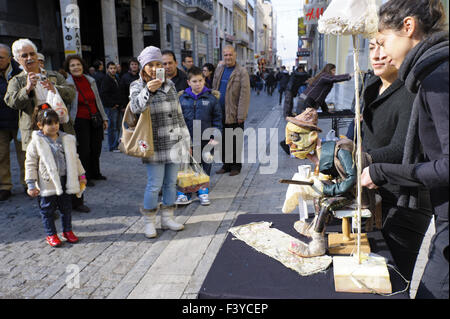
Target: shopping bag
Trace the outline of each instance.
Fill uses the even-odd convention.
[[[118,148],[121,152],[130,156],[144,158],[152,156],[154,153],[154,149],[152,125],[150,113],[150,109],[148,108],[138,116],[132,113],[130,107],[130,102],[126,107],[122,122],[122,134]]]
[[[60,95],[57,90],[54,94],[51,90],[48,90],[47,99],[46,101],[57,114],[58,114],[60,123],[64,124],[65,123],[69,122],[69,114],[66,106]]]
[[[178,190],[184,193],[193,193],[197,191],[202,188],[209,188],[210,177],[206,174],[199,163],[190,155],[190,162],[184,163],[181,164],[181,169],[177,175],[177,186]]]

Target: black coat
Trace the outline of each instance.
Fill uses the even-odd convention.
[[[289,81],[287,85],[287,89],[291,92],[293,96],[296,96],[300,86],[306,85],[306,80],[310,77],[308,73],[306,72],[302,72],[294,71],[290,77]]]
[[[176,90],[178,92],[183,91],[188,88],[187,80],[187,76],[185,72],[177,68],[177,75],[170,80],[175,84]]]
[[[362,96],[363,112],[363,120],[362,129],[364,133],[362,144],[363,150],[371,156],[373,163],[392,163],[401,164],[403,155],[403,150],[413,103],[416,95],[408,91],[401,80],[397,79],[380,95],[379,90],[382,83],[378,76],[373,76],[368,81]],[[396,185],[387,184],[379,190],[383,198],[383,202],[388,202],[393,205],[397,203],[400,187]]]
[[[103,78],[101,85],[100,93],[103,104],[105,108],[110,108],[114,106],[115,105],[121,105],[121,96],[118,82],[116,78],[112,78],[111,76],[107,75]]]
[[[139,72],[135,75],[130,72],[126,72],[121,78],[119,84],[120,93],[121,97],[121,105],[124,109],[126,107],[129,101],[129,88],[131,83],[136,80],[139,79]]]
[[[276,78],[279,83],[279,86],[281,90],[285,90],[289,81],[290,78],[289,73],[288,71],[282,71],[278,73]]]
[[[11,68],[9,74],[5,74],[6,78],[0,75],[0,130],[5,129],[18,129],[19,112],[7,106],[4,100],[8,85],[8,81],[13,77],[23,71],[19,68],[19,64],[13,60],[11,60]]]

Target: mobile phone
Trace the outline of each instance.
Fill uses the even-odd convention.
[[[166,81],[165,80],[165,69],[163,68],[157,68],[156,71],[156,78],[160,80],[162,82]]]

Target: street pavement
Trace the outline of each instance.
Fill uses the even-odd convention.
[[[277,182],[280,178],[290,179],[300,165],[309,162],[292,159],[279,148],[279,141],[284,138],[285,121],[282,116],[282,106],[278,105],[277,91],[273,97],[252,92],[251,104],[245,128],[266,133],[265,138],[257,139],[258,144],[248,138],[245,145],[246,153],[257,153],[256,161],[245,162],[240,175],[234,177],[214,174],[221,164],[213,164],[211,179],[211,206],[200,206],[198,200],[185,207],[178,208],[175,214],[177,221],[185,224],[185,230],[178,232],[161,230],[157,217],[158,238],[148,239],[143,236],[144,221],[139,212],[146,183],[146,170],[140,160],[120,153],[107,152],[105,139],[101,159],[101,171],[108,179],[104,181],[95,181],[95,186],[88,188],[85,194],[85,201],[92,211],[87,214],[72,212],[73,231],[80,238],[80,242],[73,245],[66,242],[59,248],[52,248],[45,241],[45,235],[39,214],[37,201],[25,195],[19,181],[18,167],[15,161],[15,154],[11,154],[14,186],[13,195],[9,200],[0,203],[0,298],[19,298],[88,299],[163,298],[186,299],[196,298],[211,265],[236,217],[241,214],[280,214],[287,186]],[[427,258],[427,250],[433,230],[432,224],[423,243],[411,286],[411,296],[413,297]],[[319,125],[323,129],[322,138],[331,127],[329,120],[320,120]],[[60,220],[56,220],[57,229],[61,232]],[[272,154],[271,162],[264,158]]]

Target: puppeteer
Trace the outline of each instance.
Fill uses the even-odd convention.
[[[317,126],[318,120],[317,110],[308,107],[304,112],[295,117],[287,117],[286,134],[286,144],[289,145],[291,154],[300,159],[309,158],[316,166],[315,173],[307,179],[313,186],[301,185],[296,185],[288,191],[283,209],[283,213],[289,213],[296,207],[300,196],[306,200],[315,199],[316,213],[311,225],[302,219],[295,223],[294,227],[301,235],[313,238],[308,245],[292,244],[291,251],[302,257],[310,257],[323,255],[326,251],[325,236],[325,228],[334,212],[353,203],[355,199],[355,187],[357,179],[356,169],[353,158],[354,142],[348,139],[340,139],[336,141],[321,141],[318,137],[318,133],[322,130]],[[364,191],[362,198],[362,208],[374,207],[374,198]],[[363,166],[370,165],[370,157],[363,153]],[[331,176],[332,181],[319,179],[319,173]]]

